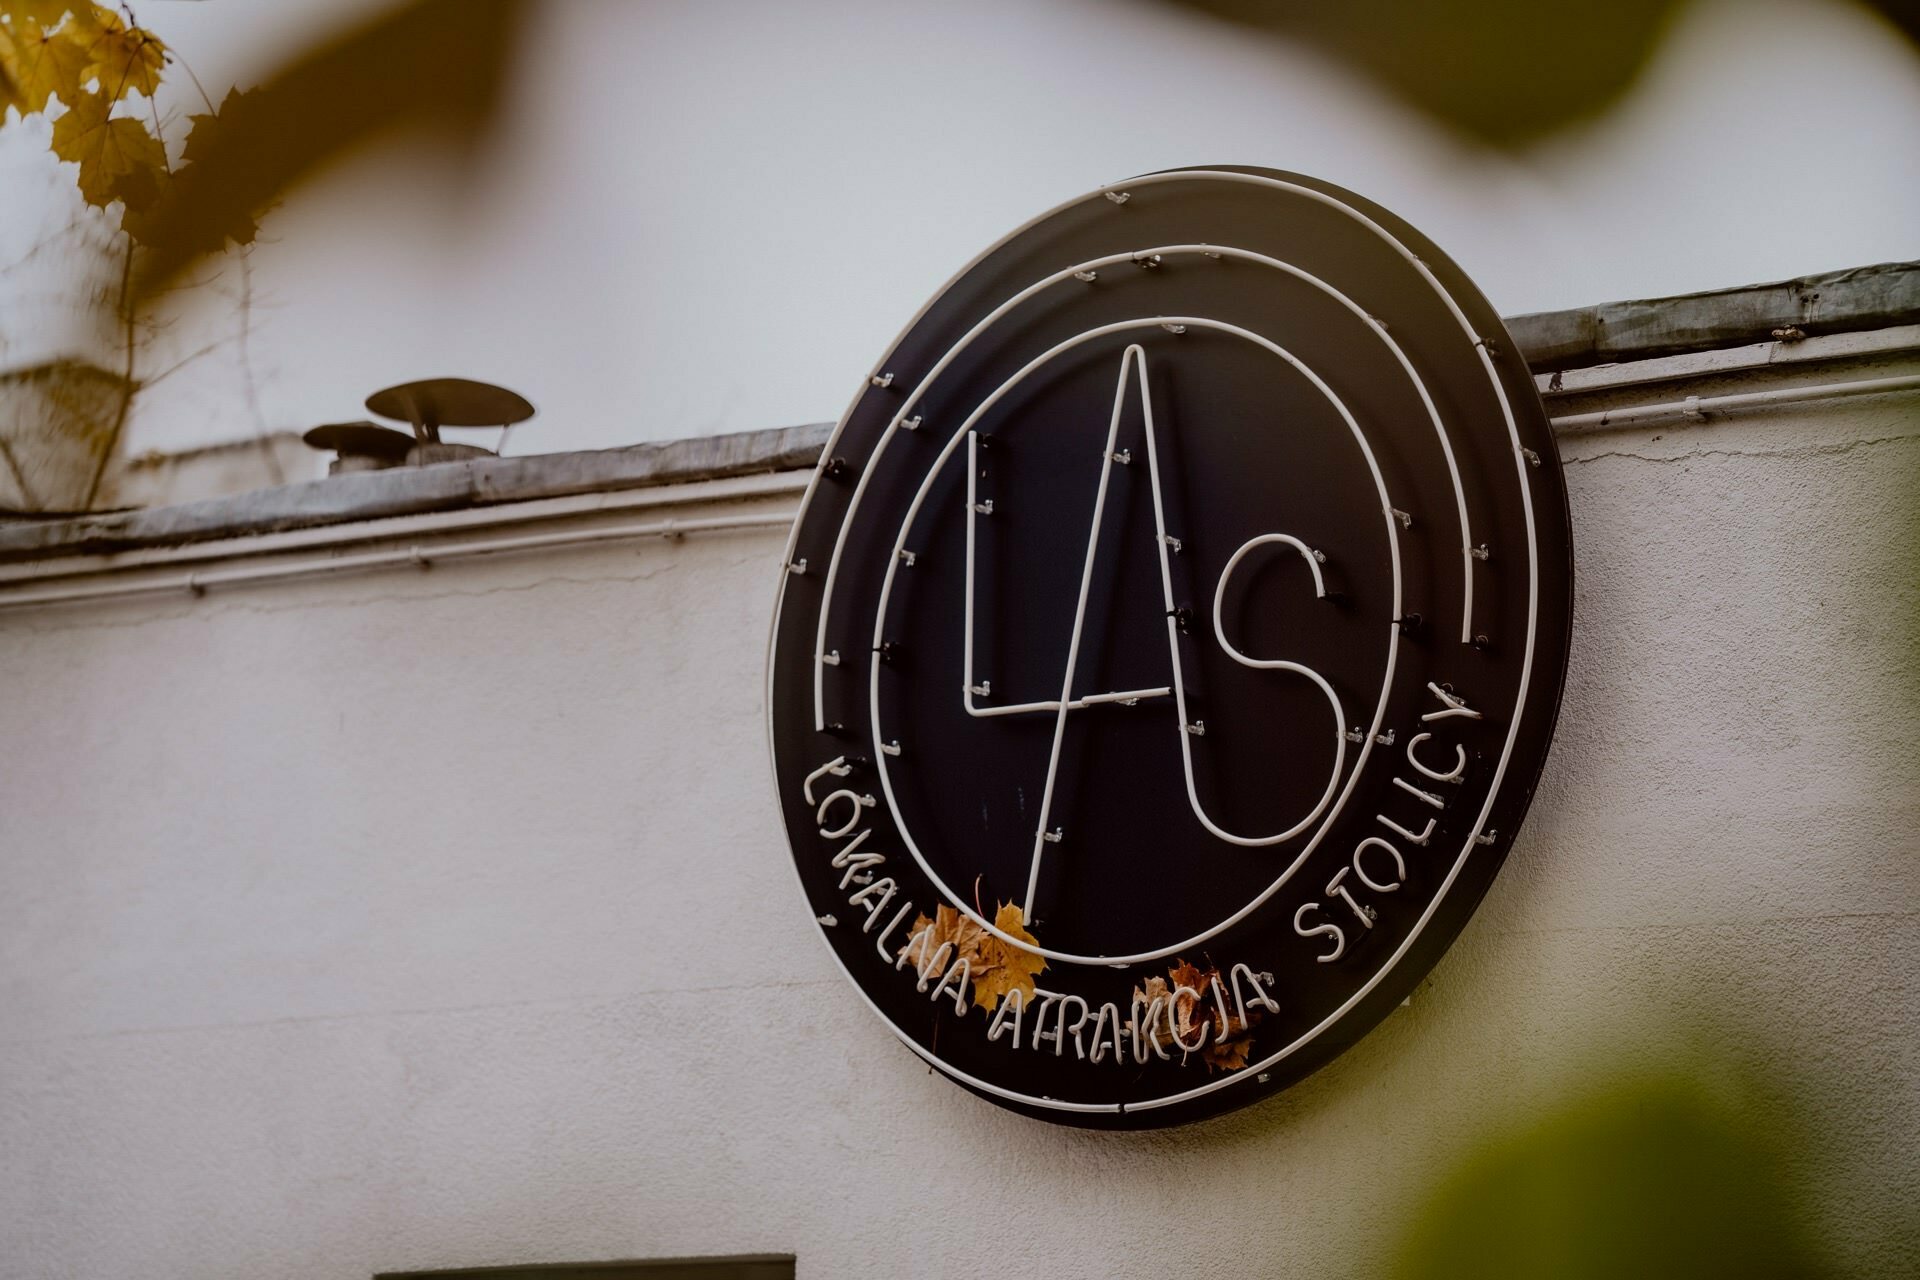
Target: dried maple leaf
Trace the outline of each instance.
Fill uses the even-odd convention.
[[[1023,1007],[1034,999],[1035,979],[1047,966],[1045,957],[981,930],[980,963],[972,973],[974,1003],[990,1013],[1006,995],[1017,990],[1022,994]],[[1025,928],[1024,912],[1017,904],[1005,903],[998,908],[993,925],[1001,932],[1030,944],[1037,945],[1037,938]]]
[[[1010,991],[1020,990],[1024,1002],[1031,1003],[1035,993],[1034,978],[1047,967],[1044,958],[992,934],[964,913],[943,904],[931,920],[922,913],[916,917],[909,940],[896,955],[912,961],[924,974],[931,964],[944,973],[962,960],[967,961],[974,1005],[991,1012]],[[993,926],[1013,937],[1037,945],[1037,939],[1025,929],[1023,911],[1014,904],[1004,904],[999,907]],[[941,947],[950,943],[953,949],[942,959]]]
[[[1168,1027],[1168,1017],[1154,1009],[1156,1001],[1163,1011],[1171,998],[1171,990],[1165,979],[1155,976],[1147,979],[1144,988],[1137,986],[1133,989],[1133,1018],[1137,1020],[1145,1016],[1147,1020],[1142,1030],[1152,1044],[1163,1051],[1170,1045],[1172,1037]]]
[[[908,958],[922,971],[928,971],[935,963],[942,973],[962,959],[968,960],[970,971],[978,966],[980,939],[988,936],[978,924],[954,908],[942,905],[931,920],[922,913],[916,917],[908,942],[898,952],[899,957]],[[944,958],[940,955],[942,948],[951,946]]]
[[[88,6],[90,13],[75,24],[81,28],[90,60],[83,73],[83,78],[97,78],[100,90],[109,100],[116,101],[132,90],[151,98],[159,83],[167,52],[161,41],[143,28],[126,26],[119,16],[95,6]]]
[[[1204,1002],[1207,991],[1207,974],[1189,962],[1181,959],[1169,972],[1169,999],[1171,1019],[1177,1041],[1181,1043],[1191,1043],[1207,1020]]]
[[[1169,980],[1150,979],[1145,993],[1136,988],[1136,999],[1144,995],[1148,1000],[1156,990],[1166,995],[1170,1005],[1169,1017],[1151,1029],[1156,1044],[1190,1045],[1205,1029],[1208,1042],[1194,1050],[1210,1069],[1236,1070],[1247,1066],[1251,1047],[1251,1028],[1261,1014],[1258,1008],[1247,1010],[1243,1017],[1230,1006],[1223,1008],[1226,987],[1217,967],[1203,969],[1182,959],[1169,972]],[[1215,983],[1221,984],[1221,997],[1214,997]],[[1170,1033],[1165,1023],[1173,1024]]]
[[[1251,1033],[1220,1041],[1214,1041],[1200,1050],[1200,1056],[1210,1069],[1237,1070],[1247,1066],[1251,1047]]]
[[[110,117],[111,102],[99,93],[83,93],[53,125],[52,149],[59,158],[80,165],[78,185],[87,203],[102,207],[133,192],[157,191],[159,176],[167,172],[165,149],[140,120],[129,117]]]

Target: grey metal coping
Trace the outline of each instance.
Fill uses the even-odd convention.
[[[1778,282],[1648,300],[1618,302],[1571,310],[1518,316],[1505,323],[1535,374],[1746,345],[1779,337],[1793,330],[1805,336],[1868,330],[1920,322],[1920,262],[1865,266]]]
[[[61,519],[0,524],[0,562],[116,552],[491,505],[805,468],[815,465],[833,426],[824,423],[596,450],[501,458],[353,473],[196,503]],[[1781,282],[1514,317],[1506,325],[1535,373],[1741,346],[1787,336],[1853,332],[1920,323],[1920,261],[1861,267]]]

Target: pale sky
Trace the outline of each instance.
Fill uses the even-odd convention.
[[[208,344],[218,344],[138,398],[130,447],[170,449],[362,416],[363,396],[389,383],[441,374],[484,378],[523,392],[541,412],[510,441],[510,454],[593,447],[835,419],[898,329],[951,273],[1002,233],[1066,197],[1143,171],[1236,162],[1315,173],[1387,205],[1439,242],[1507,314],[1739,284],[1920,255],[1920,60],[1859,11],[1819,0],[1703,0],[1689,14],[1629,100],[1609,119],[1514,158],[1470,148],[1313,54],[1175,13],[1105,0],[831,0],[748,2],[568,0],[532,38],[508,109],[512,125],[483,175],[463,187],[417,142],[355,158],[271,213],[250,258],[244,346],[237,256],[141,358],[147,375]],[[377,5],[256,0],[144,0],[137,15],[180,53],[216,100],[320,23]],[[37,122],[0,131],[0,257],[14,263],[72,221],[86,219]],[[66,248],[0,276],[0,366],[94,348],[79,325]],[[178,71],[163,111],[205,110]]]

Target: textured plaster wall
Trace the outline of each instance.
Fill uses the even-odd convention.
[[[1605,1072],[1661,1068],[1697,1051],[1712,1082],[1760,1113],[1791,1100],[1809,1134],[1793,1158],[1841,1258],[1867,1274],[1920,1270],[1920,809],[1913,750],[1919,730],[1920,409],[1910,397],[1564,442],[1580,565],[1577,634],[1560,734],[1530,821],[1485,907],[1418,996],[1345,1058],[1274,1102],[1190,1129],[1131,1136],[1066,1131],[1008,1115],[935,1078],[853,999],[800,902],[770,796],[761,703],[763,646],[780,544],[763,532],[611,546],[161,600],[0,615],[0,1276],[360,1277],[378,1269],[746,1251],[796,1251],[802,1275],[1375,1274],[1416,1189],[1472,1141]]]

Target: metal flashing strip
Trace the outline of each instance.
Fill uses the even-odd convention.
[[[440,538],[457,532],[572,521],[584,531],[594,518],[636,511],[786,498],[805,489],[806,473],[800,470],[773,473],[459,509],[380,518],[269,533],[246,533],[224,538],[114,551],[55,556],[0,564],[0,589],[26,582],[189,563],[256,558],[286,553],[321,550],[405,539]]]
[[[196,503],[49,521],[0,523],[0,562],[122,552],[145,547],[163,547],[478,508],[501,507],[553,498],[682,485],[691,482],[811,469],[831,429],[829,425],[812,425],[645,444],[626,448],[487,459],[348,474]]]
[[[727,529],[774,528],[792,524],[793,510],[784,500],[770,511],[765,500],[789,498],[805,489],[816,470],[811,467],[762,474],[412,515],[97,554],[55,555],[0,566],[0,610],[170,592],[202,594],[210,588],[441,561],[495,553]],[[1620,427],[1704,422],[1710,417],[1757,408],[1920,391],[1920,374],[1822,383],[1630,405],[1552,418],[1555,431],[1567,434]],[[716,503],[752,504],[752,513],[709,518],[604,523],[592,518],[620,512]],[[571,525],[541,534],[511,535],[449,544],[433,541],[460,530],[557,522]],[[252,567],[157,576],[140,570],[233,560],[255,561]],[[326,553],[343,545],[417,538],[406,547],[343,556]],[[1882,344],[1871,353],[1903,351],[1906,347]],[[299,558],[257,563],[268,557],[292,554]],[[1662,381],[1682,376],[1668,367]],[[38,588],[36,584],[56,581],[66,585]],[[83,587],[74,579],[98,579]]]
[[[1506,324],[1536,374],[1743,346],[1773,338],[1798,338],[1920,324],[1920,262],[1900,262],[1857,267],[1783,281],[1653,299],[1624,301],[1510,318]]]
[[[1920,328],[1919,324],[1809,338],[1784,338],[1742,346],[1595,366],[1581,369],[1536,374],[1535,381],[1543,397],[1551,402],[1667,383],[1708,381],[1755,373],[1804,374],[1820,368],[1884,366],[1920,357]]]
[[[522,534],[423,545],[419,543],[343,556],[307,557],[169,574],[105,576],[99,580],[49,588],[0,592],[0,610],[79,603],[139,595],[166,594],[202,596],[212,589],[362,571],[406,567],[425,569],[442,562],[511,552],[575,547],[595,543],[653,537],[676,539],[688,534],[759,529],[784,529],[792,522],[792,512],[783,510],[710,517],[657,519],[535,534]]]

